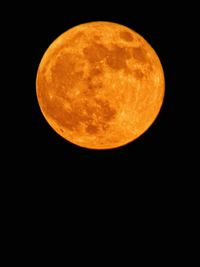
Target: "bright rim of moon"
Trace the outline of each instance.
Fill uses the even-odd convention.
[[[40,63],[37,74],[36,85],[37,99],[42,112],[45,118],[52,128],[61,136],[72,143],[82,147],[93,149],[109,149],[119,147],[128,143],[134,140],[140,136],[151,126],[158,114],[163,102],[165,87],[163,70],[159,58],[153,49],[143,37],[131,29],[119,24],[108,22],[91,22],[76,26],[68,30],[58,37],[47,49]]]

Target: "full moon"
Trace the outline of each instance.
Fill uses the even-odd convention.
[[[44,54],[38,68],[36,82],[36,89],[37,99],[42,113],[48,123],[57,133],[68,141],[79,146],[91,149],[110,149],[119,147],[128,144],[143,134],[152,124],[155,120],[159,112],[163,102],[165,88],[164,75],[161,63],[156,53],[149,43],[140,35],[133,30],[123,25],[110,22],[102,22],[100,21],[81,24],[66,31],[53,41]]]

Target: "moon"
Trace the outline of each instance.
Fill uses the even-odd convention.
[[[66,31],[53,41],[44,54],[38,68],[36,80],[36,93],[39,106],[44,117],[51,127],[61,136],[68,141],[79,146],[91,149],[110,149],[120,147],[131,142],[143,134],[152,124],[158,115],[163,102],[165,88],[163,67],[156,53],[149,43],[140,35],[131,29],[123,25],[110,22],[97,21],[78,25]]]

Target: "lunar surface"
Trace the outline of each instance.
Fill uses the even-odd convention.
[[[155,51],[143,37],[131,29],[119,24],[108,22],[91,22],[76,26],[68,30],[58,37],[47,49],[40,63],[37,74],[36,83],[36,90],[38,102],[41,109],[42,113],[49,124],[58,134],[73,144],[91,149],[109,149],[119,147],[128,143],[136,139],[146,131],[154,121],[160,110],[163,101],[164,93],[164,73],[159,59]]]

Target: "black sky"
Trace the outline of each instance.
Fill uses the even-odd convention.
[[[1,134],[6,134],[1,140],[1,210],[2,234],[6,260],[25,261],[52,260],[57,248],[59,252],[56,262],[60,259],[68,263],[71,259],[69,251],[73,253],[73,264],[79,257],[84,264],[84,259],[101,260],[110,255],[110,261],[114,259],[111,248],[119,246],[117,252],[125,247],[127,261],[140,261],[157,262],[164,261],[177,262],[194,259],[197,249],[196,242],[198,230],[195,226],[198,222],[199,191],[198,181],[199,171],[194,173],[192,164],[194,156],[198,159],[198,151],[194,137],[195,144],[193,148],[188,132],[194,133],[198,127],[198,119],[193,125],[189,111],[194,102],[194,92],[199,90],[199,85],[193,86],[189,75],[195,68],[189,62],[194,50],[196,62],[197,53],[194,47],[196,40],[193,30],[199,15],[195,17],[195,10],[200,11],[189,1],[108,1],[66,1],[14,1],[1,4],[1,43],[4,47],[1,52],[2,79],[7,80],[1,83]],[[112,21],[126,25],[142,35],[154,48],[160,59],[165,73],[166,91],[163,107],[155,122],[146,133],[132,143],[118,149],[103,151],[93,151],[78,147],[67,142],[52,130],[42,115],[37,102],[35,83],[38,66],[45,51],[55,38],[68,29],[78,24],[95,20]],[[115,253],[117,261],[120,257],[119,253]],[[137,257],[135,247],[141,256]],[[197,152],[189,152],[188,147]],[[192,256],[188,253],[192,249]],[[2,61],[5,57],[5,65]]]
[[[20,122],[18,129],[19,141],[18,150],[21,144],[24,150],[23,158],[30,168],[36,174],[42,173],[46,176],[53,174],[64,179],[71,179],[75,176],[85,176],[95,180],[99,177],[113,179],[119,179],[131,181],[137,181],[142,178],[149,182],[150,177],[155,177],[155,182],[161,179],[166,179],[166,174],[170,177],[173,172],[174,168],[178,168],[179,164],[177,159],[181,153],[182,141],[180,137],[179,128],[182,123],[182,118],[179,110],[184,92],[184,88],[180,83],[182,74],[180,70],[182,53],[181,41],[185,27],[185,14],[186,6],[177,6],[167,1],[145,1],[148,3],[140,3],[136,1],[116,1],[112,4],[105,1],[92,1],[92,3],[81,1],[73,4],[53,3],[44,4],[24,3],[21,13],[15,14],[16,27],[14,21],[12,29],[16,33],[16,41],[20,51],[18,55],[18,65],[23,64],[20,77],[21,81],[20,92],[22,96],[19,102]],[[126,25],[140,34],[150,43],[157,53],[161,61],[164,70],[166,87],[164,103],[159,115],[148,131],[139,138],[126,146],[117,149],[105,151],[93,151],[75,146],[67,142],[53,131],[44,119],[37,102],[35,90],[35,81],[37,69],[44,52],[54,39],[68,29],[78,24],[95,20],[110,21]]]

